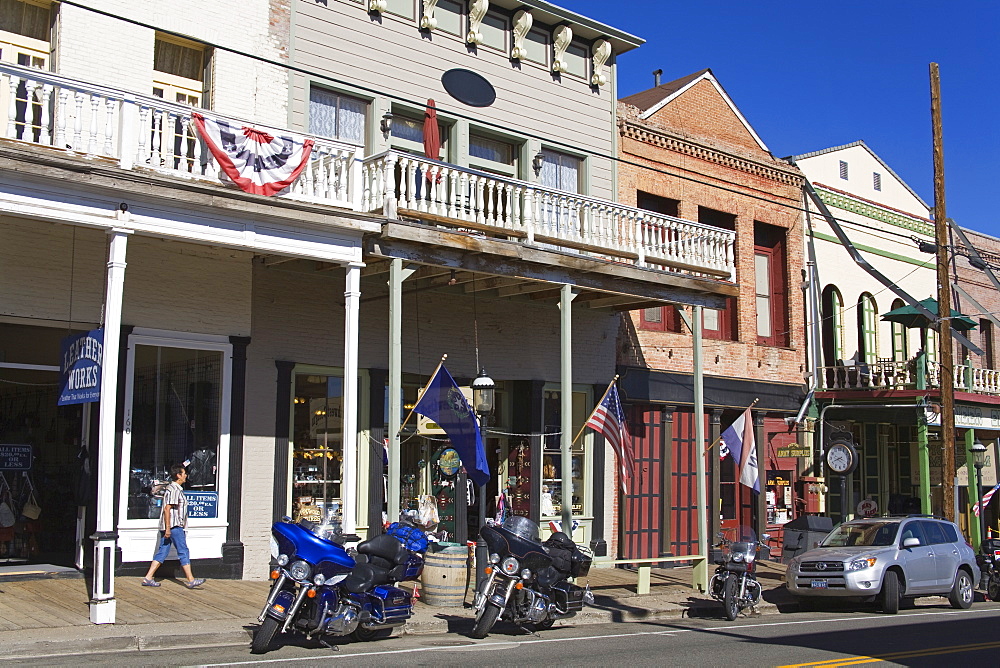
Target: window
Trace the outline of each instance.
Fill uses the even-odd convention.
[[[548,187],[573,193],[580,193],[581,186],[582,159],[577,157],[550,150],[542,149],[544,160],[540,176],[542,185]]]
[[[661,306],[648,308],[640,310],[640,318],[639,323],[640,329],[652,331],[659,331],[680,332],[680,322],[681,320],[676,307],[672,305]]]
[[[872,365],[876,360],[877,354],[877,306],[873,297],[868,293],[863,293],[858,301],[859,349],[859,357],[857,361]]]
[[[463,35],[462,25],[463,13],[463,4],[454,0],[439,0],[435,10],[434,15],[437,21],[437,29],[444,32],[459,36]]]
[[[154,67],[152,92],[155,97],[194,107],[203,106],[204,80],[206,69],[206,53],[201,45],[164,36],[157,35],[154,46]],[[182,167],[191,172],[194,166],[197,139],[194,129],[180,118],[174,118],[172,129],[168,120],[154,113],[151,144],[165,153],[172,142],[173,169]],[[162,127],[165,122],[169,127]]]
[[[892,322],[891,327],[893,351],[893,359],[897,361],[906,361],[909,357],[907,330],[901,323]],[[901,299],[895,299],[892,304],[892,311],[905,305]]]
[[[754,222],[754,242],[755,301],[756,315],[757,339],[758,344],[774,346],[789,346],[787,311],[787,284],[785,268],[785,229],[759,222]]]
[[[524,59],[533,62],[546,66],[548,65],[550,39],[548,33],[539,29],[533,29],[528,32],[525,38],[523,46],[527,53]]]
[[[848,179],[848,163],[845,161],[839,161],[839,174],[841,179],[846,180]]]
[[[51,12],[49,6],[15,0],[0,0],[0,62],[46,70],[49,64]],[[41,99],[42,91],[41,87],[29,91],[27,82],[21,81],[14,91],[14,138],[37,142],[41,135],[42,104]],[[5,83],[0,89],[0,107],[7,111],[12,106],[10,99],[11,91]]]
[[[46,58],[49,52],[48,46],[51,21],[51,10],[49,5],[19,0],[0,0],[0,47],[6,52],[11,46],[15,52],[19,48],[40,50]],[[4,53],[2,58],[4,62],[18,62],[15,56]],[[20,38],[28,38],[34,45]]]
[[[544,431],[554,435],[544,437],[544,444],[542,468],[541,513],[543,517],[560,516],[564,499],[562,494],[563,480],[567,477],[562,469],[560,436],[553,432],[561,432],[561,394],[559,390],[546,388],[543,394],[543,407]],[[589,490],[587,482],[589,478],[587,450],[590,439],[580,439],[572,447],[572,468],[569,476],[572,480],[572,516],[586,515]],[[581,428],[589,413],[587,392],[574,391],[572,399],[572,421],[574,434]]]
[[[368,104],[363,100],[314,86],[310,90],[309,113],[309,133],[362,145],[365,141],[365,130]]]
[[[736,219],[736,215],[700,206],[698,208],[698,222],[707,225],[724,229],[735,231]]]
[[[873,187],[875,191],[881,191],[882,189],[881,178],[881,174],[877,172],[873,172]]]
[[[501,15],[489,11],[484,18],[479,30],[482,36],[482,46],[491,47],[506,52],[507,48],[506,38],[509,30],[507,20]]]
[[[738,332],[734,322],[736,309],[734,298],[727,298],[725,307],[720,309],[702,308],[702,333],[704,339],[731,340],[736,340]]]
[[[983,364],[984,368],[991,369],[995,369],[995,348],[993,322],[988,319],[980,319],[980,327],[982,347],[984,351]]]
[[[568,47],[564,57],[567,69],[567,73],[582,78],[586,78],[587,74],[587,61],[588,49],[579,43],[573,42]]]
[[[343,380],[341,376],[312,373],[296,373],[292,411],[293,475],[293,518],[297,520],[302,518],[339,528],[341,524],[342,432]]]
[[[679,217],[679,201],[674,199],[663,197],[640,191],[637,191],[637,208],[674,217]]]
[[[843,300],[838,290],[830,284],[823,291],[821,299],[823,356],[826,366],[835,366],[840,360],[844,359],[843,342]]]
[[[395,115],[392,122],[391,143],[392,148],[416,155],[424,156],[423,135],[423,129],[424,123],[423,116],[406,116],[397,110],[392,110]],[[441,144],[441,158],[447,160],[448,131],[439,123],[439,133]]]
[[[386,12],[410,19],[415,19],[414,8],[414,0],[387,0],[387,7]]]
[[[938,357],[938,332],[932,329],[928,328],[922,331],[926,344],[924,350],[928,362],[936,362]]]

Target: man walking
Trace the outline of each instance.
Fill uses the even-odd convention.
[[[164,491],[162,512],[159,521],[159,534],[158,546],[149,569],[142,582],[142,586],[159,587],[160,583],[153,579],[157,570],[167,557],[171,544],[175,545],[179,561],[186,578],[186,585],[190,590],[204,584],[204,579],[194,579],[190,564],[190,554],[187,546],[185,531],[188,517],[187,500],[182,487],[187,479],[187,472],[184,466],[178,464],[171,467],[170,473],[172,481]]]

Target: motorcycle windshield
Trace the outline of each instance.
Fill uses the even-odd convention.
[[[291,560],[302,559],[314,565],[324,562],[329,562],[332,571],[341,570],[348,573],[354,566],[354,559],[348,554],[343,546],[317,536],[311,531],[300,525],[287,522],[278,522],[272,526],[272,532],[278,541],[281,551],[288,555]]]
[[[737,554],[740,561],[750,561],[754,560],[757,550],[757,537],[755,531],[751,527],[744,525],[723,529],[721,533],[723,544],[731,559]]]
[[[501,559],[507,556],[514,556],[520,561],[522,566],[534,570],[539,570],[551,564],[551,559],[545,552],[544,548],[540,543],[527,540],[500,526],[486,526],[481,530],[481,535],[486,543],[490,552],[500,555]]]

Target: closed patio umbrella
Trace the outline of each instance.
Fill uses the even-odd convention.
[[[441,143],[440,134],[436,113],[436,107],[433,99],[428,99],[424,117],[423,132],[423,144],[426,157],[435,160],[439,159]]]
[[[905,305],[881,315],[881,320],[901,324],[907,328],[926,328],[930,321],[925,315],[912,305]],[[950,313],[950,321],[951,327],[964,333],[973,329],[978,325],[973,320],[951,308]],[[918,302],[925,308],[933,313],[938,314],[938,301],[933,298],[928,298]]]

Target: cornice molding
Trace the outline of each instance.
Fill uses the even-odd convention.
[[[694,157],[790,186],[801,187],[804,182],[803,176],[790,169],[786,170],[711,148],[683,139],[660,130],[628,121],[621,121],[621,133],[623,137],[685,155]]]
[[[821,200],[828,206],[851,212],[881,222],[932,237],[936,236],[934,226],[918,218],[891,211],[877,205],[863,201],[845,194],[829,190],[814,184]]]

